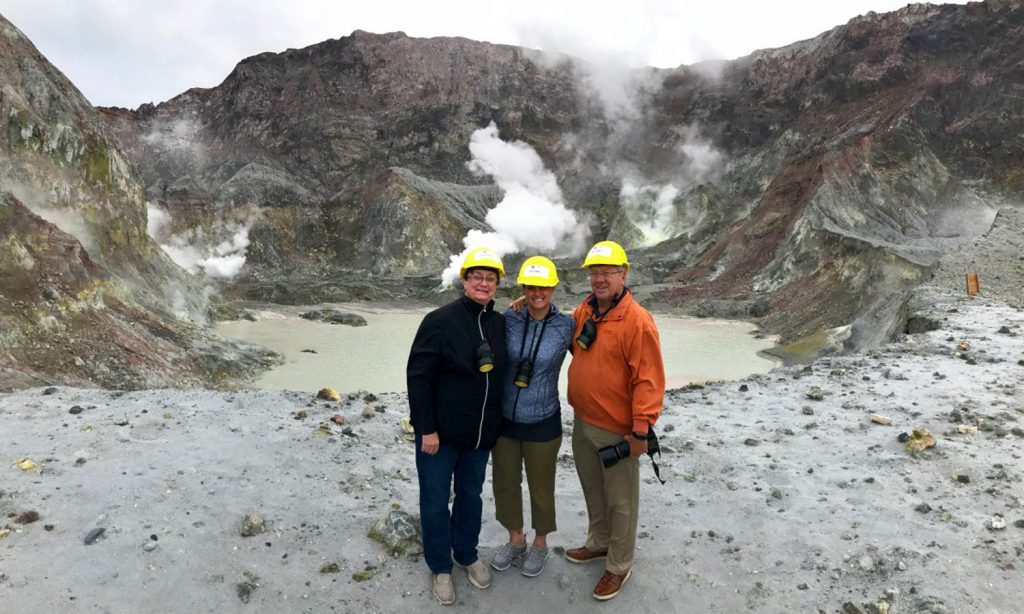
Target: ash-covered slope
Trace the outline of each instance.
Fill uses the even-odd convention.
[[[146,205],[142,182],[93,107],[67,79],[43,57],[18,29],[0,16],[0,114],[6,126],[0,133],[0,386],[48,383],[126,387],[158,386],[214,381],[246,368],[259,354],[219,344],[172,314],[176,312],[187,318],[198,315],[202,294],[200,284],[171,262],[146,234]]]
[[[428,180],[475,186],[481,182],[465,166],[471,132],[494,121],[506,140],[518,139],[533,147],[556,176],[568,206],[582,213],[592,237],[621,239],[636,255],[634,283],[660,283],[651,300],[672,306],[703,304],[713,314],[757,304],[762,324],[792,340],[852,324],[849,347],[863,344],[854,332],[870,321],[872,329],[898,330],[904,291],[928,279],[938,258],[987,233],[997,211],[1024,197],[1024,117],[1021,112],[1024,13],[1019,2],[991,1],[961,6],[912,5],[887,15],[868,14],[807,41],[723,63],[619,74],[617,92],[609,92],[601,68],[564,57],[458,39],[411,39],[400,33],[377,35],[362,33],[279,54],[266,53],[245,60],[216,88],[189,91],[158,106],[102,110],[146,178],[148,198],[167,207],[181,227],[210,225],[242,208],[260,207],[247,273],[252,288],[265,288],[283,279],[308,289],[329,277],[436,275],[492,198],[463,200],[453,185],[445,194],[415,187]],[[424,254],[410,259],[411,243]]]

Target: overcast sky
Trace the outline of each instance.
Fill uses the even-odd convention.
[[[679,0],[517,0],[511,3],[480,0],[144,0],[2,0],[0,12],[26,34],[47,58],[68,76],[95,105],[135,107],[144,102],[162,102],[190,88],[217,86],[241,59],[262,52],[304,47],[324,40],[346,36],[356,29],[379,33],[401,31],[411,36],[462,36],[476,40],[521,45],[593,58],[610,54],[626,64],[671,67],[707,59],[732,59],[762,48],[778,47],[811,37],[869,11],[886,12],[906,6],[906,0],[713,0],[702,2]]]

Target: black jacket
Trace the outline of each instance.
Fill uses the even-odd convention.
[[[410,352],[407,367],[407,385],[412,424],[418,434],[438,433],[442,444],[460,450],[490,450],[496,442],[501,418],[501,400],[503,375],[507,365],[504,316],[493,311],[493,301],[483,306],[465,297],[428,313],[419,327]],[[481,343],[481,329],[492,350],[494,369],[482,374],[477,365],[477,350]]]

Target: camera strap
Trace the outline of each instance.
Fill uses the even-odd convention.
[[[534,328],[534,338],[531,342],[530,362],[535,363],[548,321],[551,317],[551,313],[543,319],[538,335],[536,325]],[[529,324],[532,319],[527,313],[520,350],[520,361],[524,356],[526,345],[526,333],[529,328]]]
[[[651,460],[654,471],[657,478],[663,486],[667,482],[661,478],[658,464],[654,461],[654,455],[650,451],[647,453]],[[661,456],[660,449],[658,452],[659,457]]]
[[[536,333],[536,327],[534,327],[536,338],[534,342],[531,342],[531,364],[535,364],[536,359],[547,323],[552,316],[550,312],[542,322],[539,334]],[[526,340],[527,334],[532,317],[528,313],[525,315],[524,326],[519,354],[519,360],[522,360],[526,351]],[[523,389],[517,386],[516,389],[516,396],[513,403],[513,421],[515,421],[516,411],[520,393]]]
[[[660,477],[660,470],[658,465],[654,458],[654,452],[657,452],[660,459],[661,455],[660,445],[652,425],[648,432],[648,450],[647,455],[650,457],[655,474],[660,483],[663,485],[667,482]]]

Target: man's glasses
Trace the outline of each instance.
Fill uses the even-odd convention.
[[[624,269],[620,269],[616,270],[589,270],[589,277],[592,279],[606,279],[624,272]]]
[[[498,281],[498,277],[494,275],[489,275],[476,272],[467,275],[466,280],[475,283],[481,283],[496,284]]]

